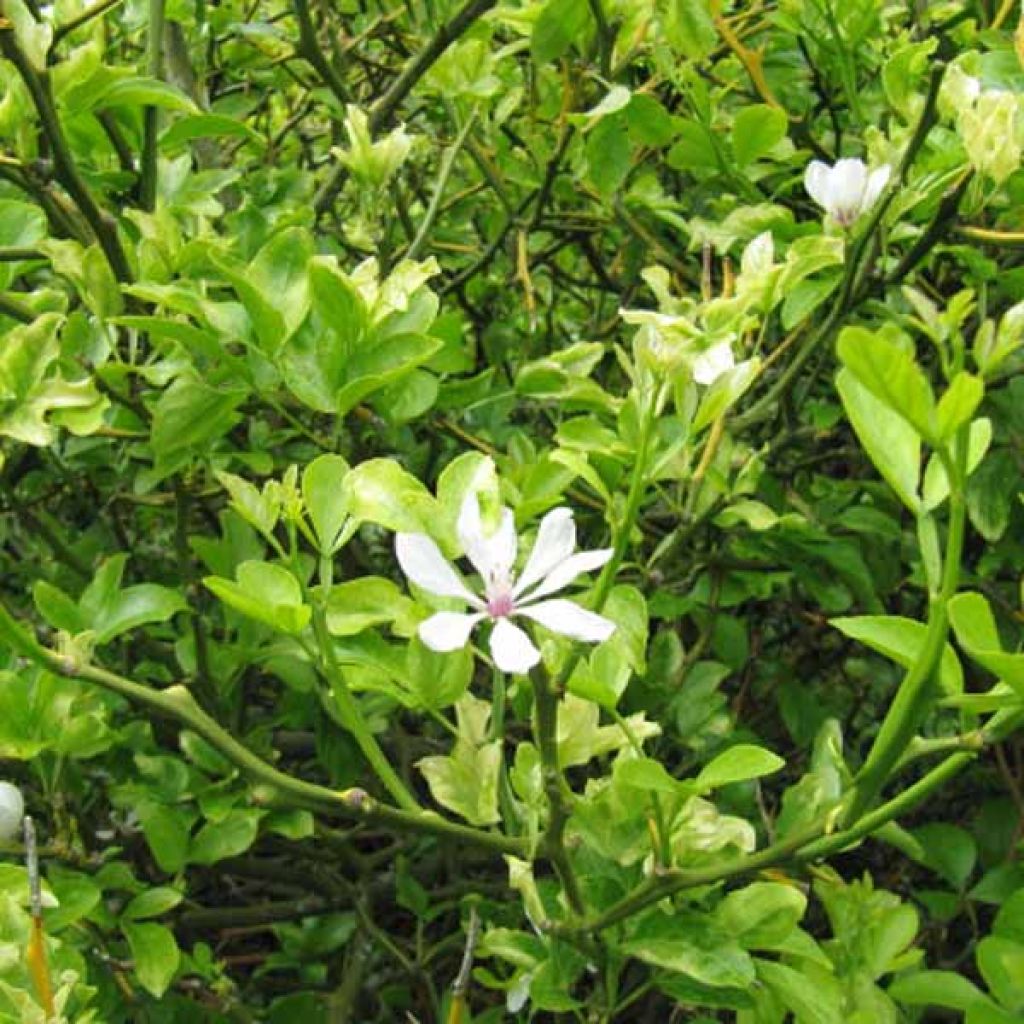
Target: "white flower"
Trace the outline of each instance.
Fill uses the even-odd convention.
[[[0,782],[0,841],[8,841],[17,839],[21,833],[24,814],[24,801],[20,790],[9,782]]]
[[[440,611],[421,623],[418,634],[425,645],[438,652],[456,651],[467,643],[474,626],[487,619],[494,623],[490,638],[490,651],[498,668],[508,673],[525,673],[539,662],[541,656],[527,634],[510,620],[517,615],[529,618],[553,631],[586,642],[599,643],[609,638],[616,628],[613,622],[566,599],[540,600],[568,586],[579,575],[602,567],[612,555],[611,549],[575,552],[576,534],[572,511],[561,507],[546,514],[540,524],[534,546],[518,579],[512,575],[518,545],[512,510],[503,507],[498,528],[490,536],[484,533],[477,493],[471,492],[463,502],[456,529],[466,555],[483,580],[483,598],[472,592],[444,557],[435,542],[424,534],[398,533],[395,544],[398,561],[409,580],[434,595],[461,599],[476,610],[471,613]]]
[[[697,383],[708,386],[714,383],[718,377],[734,368],[736,364],[730,340],[729,339],[714,344],[697,355],[693,360],[691,366],[693,378]]]
[[[891,172],[889,165],[883,165],[869,172],[862,160],[854,158],[843,158],[831,167],[821,161],[812,161],[807,168],[804,181],[807,192],[837,223],[844,227],[850,226],[875,203],[888,182]]]

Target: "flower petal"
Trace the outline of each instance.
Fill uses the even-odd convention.
[[[448,652],[458,650],[464,647],[474,626],[485,617],[481,614],[472,614],[449,612],[438,612],[419,625],[418,634],[423,643],[432,650],[439,652]]]
[[[497,620],[490,638],[490,647],[495,663],[500,670],[508,673],[525,674],[540,661],[540,654],[525,631],[511,623],[508,619],[503,617]]]
[[[524,607],[518,608],[517,613],[530,618],[553,631],[585,642],[600,643],[607,639],[614,633],[616,626],[612,621],[582,607],[572,601],[564,599],[555,599]]]
[[[732,369],[735,365],[735,360],[732,350],[731,343],[727,340],[714,345],[697,355],[692,364],[692,372],[694,380],[698,383],[704,385],[711,385],[718,377]]]
[[[550,572],[553,568],[572,554],[576,544],[576,532],[572,511],[564,506],[548,512],[541,521],[533,548],[513,592],[515,596],[539,581]]]
[[[556,592],[567,586],[579,575],[601,567],[611,558],[612,548],[589,551],[584,551],[573,555],[557,565],[547,576],[536,590],[524,599],[529,602]]]
[[[500,522],[496,531],[489,535],[485,535],[481,516],[478,495],[472,490],[463,501],[457,525],[457,533],[468,558],[487,584],[492,581],[508,583],[517,550],[517,541],[513,512],[507,508],[502,509]]]
[[[850,224],[862,211],[864,194],[867,181],[867,172],[864,162],[858,158],[845,158],[838,161],[832,169],[830,177],[830,200],[828,211],[836,220],[843,224]]]
[[[482,603],[465,585],[451,566],[445,559],[437,545],[432,539],[423,534],[397,533],[395,540],[396,556],[403,571],[410,581],[425,590],[438,596],[460,598],[477,607],[481,607]]]
[[[830,169],[827,164],[819,160],[814,160],[807,167],[804,178],[804,185],[807,192],[818,205],[827,210],[830,205]]]
[[[891,172],[889,165],[882,165],[869,173],[865,187],[862,203],[862,210],[866,210],[873,206],[879,197],[889,180]]]

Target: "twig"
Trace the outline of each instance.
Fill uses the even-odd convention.
[[[99,206],[78,170],[59,121],[47,71],[38,72],[17,43],[12,25],[8,22],[0,26],[0,51],[15,67],[26,86],[40,119],[43,132],[50,146],[55,164],[57,178],[69,194],[92,229],[116,278],[122,282],[131,282],[132,274],[118,235],[116,221]]]
[[[440,27],[424,48],[413,57],[388,89],[371,108],[368,115],[368,128],[372,136],[388,125],[398,106],[450,45],[461,37],[479,18],[496,4],[497,0],[470,0],[447,22]],[[314,207],[317,217],[321,216],[330,208],[345,182],[348,168],[339,164],[314,198]]]
[[[56,674],[90,683],[116,694],[155,713],[174,719],[196,733],[250,778],[271,788],[290,806],[307,808],[324,814],[393,828],[398,831],[433,835],[502,853],[526,857],[528,848],[525,840],[452,822],[433,812],[404,810],[378,802],[363,790],[357,788],[339,791],[286,774],[269,764],[236,739],[201,709],[185,686],[177,684],[161,690],[140,684],[97,666],[81,663],[40,644],[0,604],[0,639],[18,655]]]
[[[404,257],[410,260],[417,259],[438,214],[445,189],[454,167],[455,161],[476,119],[477,110],[473,109],[454,141],[445,151],[440,164],[437,181],[430,202],[415,236]]]

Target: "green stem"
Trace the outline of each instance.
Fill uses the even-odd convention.
[[[443,24],[420,51],[412,57],[392,84],[371,107],[368,117],[368,128],[372,136],[387,126],[399,105],[451,44],[457,40],[486,12],[495,5],[496,0],[470,0],[447,22]],[[322,186],[314,198],[314,207],[317,217],[321,216],[329,210],[344,184],[348,171],[340,162],[330,177]]]
[[[454,141],[445,151],[440,164],[436,185],[427,209],[415,236],[403,258],[416,261],[428,237],[439,212],[441,202],[449,179],[454,168],[456,158],[466,141],[468,134],[477,119],[475,108],[470,114]]]
[[[541,844],[543,851],[551,862],[560,880],[572,913],[577,916],[585,914],[585,906],[564,841],[565,828],[570,814],[570,805],[568,787],[562,775],[558,757],[557,722],[559,692],[552,686],[545,672],[535,672],[530,675],[533,683],[536,717],[536,737],[541,759],[544,786],[549,806],[549,818]]]
[[[842,850],[903,815],[907,814],[947,783],[977,758],[977,751],[961,751],[946,758],[914,784],[874,810],[864,814],[850,827],[840,832],[823,837],[800,849],[795,859],[799,862],[821,859]],[[1009,735],[1024,722],[1024,711],[1015,709],[998,712],[983,729],[984,745],[990,745]]]
[[[695,869],[674,869],[650,876],[628,895],[601,914],[576,928],[551,928],[557,934],[574,935],[598,932],[626,920],[647,907],[681,890],[713,884],[731,877],[770,867],[786,859],[811,839],[820,835],[824,823],[819,822],[757,852],[728,862]]]
[[[379,803],[361,789],[338,791],[285,774],[263,760],[247,748],[201,709],[185,686],[177,685],[161,690],[142,685],[99,667],[80,663],[41,645],[0,605],[0,641],[19,655],[55,674],[84,681],[103,688],[153,712],[173,719],[196,733],[252,780],[270,787],[282,801],[290,805],[369,824],[393,828],[397,831],[438,836],[498,853],[524,857],[529,853],[525,840],[482,830],[452,822],[433,812],[399,808]]]
[[[735,419],[734,426],[737,431],[748,428],[770,415],[771,410],[786,392],[805,364],[834,330],[860,297],[866,269],[872,262],[872,254],[865,255],[897,191],[897,185],[904,181],[910,167],[936,120],[936,105],[945,65],[940,63],[933,69],[923,109],[903,156],[895,182],[891,183],[875,205],[865,227],[859,235],[848,260],[839,297],[818,329],[810,334],[768,392],[744,413]]]
[[[557,738],[558,702],[581,656],[578,646],[568,657],[557,677],[552,682],[544,672],[532,672],[536,714],[536,732],[549,808],[549,821],[540,844],[559,875],[571,909],[576,916],[584,913],[584,905],[564,842],[564,832],[570,814],[569,799],[571,794],[562,774],[558,759]],[[599,612],[607,601],[617,573],[625,557],[645,493],[649,451],[659,404],[657,395],[650,395],[643,410],[635,462],[622,520],[619,524],[613,544],[613,552],[596,585],[592,607]]]
[[[320,561],[321,596],[314,604],[312,618],[314,631],[325,675],[331,686],[332,695],[338,707],[343,723],[352,735],[376,775],[400,807],[408,811],[416,812],[420,810],[418,803],[393,768],[370,731],[356,701],[349,688],[337,657],[327,625],[325,604],[333,583],[333,566],[330,557],[322,557]]]
[[[323,81],[342,104],[348,103],[348,92],[342,79],[321,48],[317,36],[310,10],[308,0],[295,0],[295,10],[299,28],[300,38],[298,52],[312,65]]]
[[[99,2],[88,7],[75,17],[60,25],[54,29],[50,50],[51,54],[62,39],[95,18],[124,1],[122,0],[99,0]]]
[[[948,603],[958,588],[966,522],[964,487],[967,441],[967,428],[963,427],[954,441],[954,458],[950,467],[950,515],[940,590],[931,599],[924,643],[919,655],[907,672],[887,713],[866,760],[855,781],[852,800],[844,817],[844,824],[853,825],[875,800],[906,750],[929,707],[933,696],[929,684],[935,677],[948,632]]]
[[[48,73],[37,70],[17,43],[12,24],[8,21],[5,26],[0,26],[0,53],[14,64],[28,91],[40,120],[42,129],[53,155],[56,176],[89,224],[116,278],[121,282],[130,282],[133,276],[119,238],[116,221],[99,206],[81,175],[63,132],[52,95]]]
[[[158,182],[158,157],[159,107],[146,105],[143,112],[143,140],[141,156],[140,203],[145,210],[151,211],[155,208]],[[164,71],[163,48],[165,25],[165,0],[149,0],[149,16],[147,30],[148,73],[153,79],[162,80]]]

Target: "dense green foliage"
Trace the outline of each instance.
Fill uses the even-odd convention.
[[[1020,647],[1024,433],[1024,174],[1021,163],[1024,33],[1015,1],[763,0],[405,0],[224,0],[0,0],[0,1022],[666,1022],[860,1024],[959,1019],[975,1024],[1024,1022],[1024,655]],[[21,798],[38,832],[43,907],[32,909],[21,824]]]

